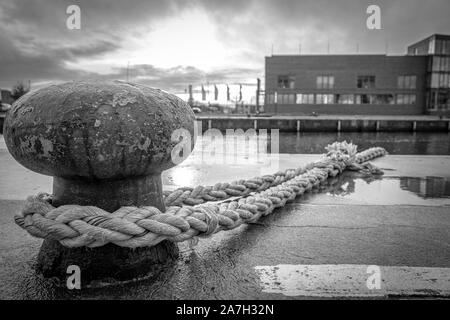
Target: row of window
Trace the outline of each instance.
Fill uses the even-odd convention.
[[[399,89],[416,89],[417,85],[417,76],[413,75],[402,75],[398,77],[398,85],[397,85]],[[316,89],[333,89],[335,84],[335,80],[334,76],[328,75],[321,75],[316,77]],[[366,89],[375,88],[375,76],[370,75],[357,76],[357,88]],[[278,77],[278,88],[285,89],[295,89],[295,77],[282,75]]]
[[[429,43],[429,54],[441,54],[450,55],[450,40],[440,40],[432,39]]]
[[[278,88],[289,89],[294,89],[295,79],[294,77],[290,76],[279,76],[278,79]]]
[[[281,94],[275,93],[273,94],[268,94],[266,98],[267,104],[346,104],[401,104],[399,105],[406,104],[410,105],[416,103],[416,94],[399,94],[395,95],[395,100],[393,94],[312,94],[308,93],[288,94]]]
[[[426,101],[428,111],[429,110],[450,110],[450,92],[448,91],[433,90],[429,92],[428,91]]]
[[[397,87],[400,89],[416,89],[417,77],[418,76],[412,75],[408,75],[404,76],[399,76],[398,78],[398,82]]]
[[[357,88],[365,88],[363,89],[374,88],[375,86],[375,76],[358,76],[357,83]]]
[[[432,63],[430,58],[430,61],[429,59],[431,66],[428,67],[433,71],[450,72],[450,57],[444,57],[434,56],[432,59]]]
[[[334,87],[334,76],[324,75],[326,76],[317,76],[316,79],[316,87],[319,89],[333,89]]]
[[[429,87],[434,88],[450,88],[450,73],[432,73],[428,80],[429,82]]]

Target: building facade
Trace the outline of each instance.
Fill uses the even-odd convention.
[[[437,39],[448,38],[448,46],[450,50],[450,37],[435,35],[409,47],[407,56],[370,55],[281,55],[266,57],[265,66],[266,77],[265,86],[265,109],[267,113],[300,115],[316,114],[411,115],[442,113],[450,113],[448,94],[449,85],[448,80],[448,57],[443,54],[447,52],[447,39],[443,50],[442,45]]]
[[[450,36],[446,35],[433,35],[419,42],[408,47],[408,55],[413,56],[428,56],[426,82],[426,93],[425,112],[429,114],[450,114]]]

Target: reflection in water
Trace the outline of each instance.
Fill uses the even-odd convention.
[[[298,154],[323,154],[326,146],[336,141],[347,141],[355,143],[360,150],[378,146],[384,147],[390,154],[403,155],[450,155],[450,133],[429,133],[423,132],[417,133],[397,132],[393,133],[383,132],[376,133],[372,132],[356,132],[340,133],[326,132],[302,133],[280,132],[278,138],[271,139],[270,132],[266,135],[259,131],[252,131],[251,135],[248,130],[245,140],[243,135],[221,134],[213,140],[210,136],[198,137],[194,151],[200,152],[204,151],[213,152],[219,155],[228,154],[246,155],[251,157],[255,154],[277,153]],[[271,144],[277,142],[277,146]]]
[[[351,194],[356,192],[356,181],[358,180],[362,181],[368,185],[374,181],[382,179],[382,176],[361,174],[356,172],[351,172],[347,171],[342,174],[336,177],[328,179],[324,186],[319,190],[333,196],[347,196]]]
[[[324,152],[325,146],[336,141],[351,141],[357,145],[360,150],[376,146],[384,147],[390,154],[400,154],[409,155],[413,154],[424,155],[450,155],[450,133],[408,133],[394,132],[396,133],[381,132],[377,133],[365,132],[331,133],[279,133],[279,152],[293,154],[319,154]]]
[[[299,154],[323,154],[327,145],[337,141],[348,141],[357,144],[360,151],[371,147],[380,146],[385,148],[390,154],[399,155],[450,155],[450,133],[410,133],[402,132],[391,133],[383,132],[375,133],[371,132],[327,133],[297,133],[281,132],[278,137],[267,135],[257,131],[252,131],[252,135],[248,132],[244,135],[221,134],[213,139],[208,136],[198,137],[193,154],[201,154],[204,160],[211,163],[244,164],[257,164],[261,162],[266,162],[269,154],[276,153]]]
[[[410,177],[400,177],[400,186],[403,190],[407,190],[412,192],[416,194],[420,197],[425,199],[430,198],[450,198],[450,179],[441,177],[428,177],[424,178]]]
[[[315,192],[307,194],[301,199],[318,203],[329,203],[333,204],[344,203],[348,204],[399,205],[417,205],[446,206],[450,205],[450,178],[431,177],[423,178],[399,177],[368,176],[353,172],[347,171],[338,177],[328,180],[327,183]]]

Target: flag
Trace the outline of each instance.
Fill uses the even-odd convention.
[[[232,100],[230,98],[230,90],[228,84],[227,87],[227,101],[228,101]]]
[[[214,85],[214,87],[215,99],[213,100],[217,101],[218,99],[218,89],[216,85]]]
[[[202,101],[205,101],[206,99],[206,94],[203,84],[202,85],[202,90],[201,88],[202,96]]]
[[[242,101],[242,86],[240,83],[239,96],[239,101]]]

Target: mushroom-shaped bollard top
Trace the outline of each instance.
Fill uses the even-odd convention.
[[[160,203],[155,203],[154,196],[144,196],[149,193],[161,192],[160,173],[174,165],[171,159],[171,151],[178,142],[171,139],[173,132],[177,129],[186,129],[193,136],[194,124],[194,115],[190,107],[179,98],[163,91],[141,85],[117,81],[102,82],[98,81],[85,82],[81,81],[54,85],[28,93],[14,103],[5,120],[4,135],[9,151],[17,161],[29,169],[43,174],[55,176],[54,183],[54,196],[57,204],[75,203],[101,206],[108,210],[113,210],[122,205],[155,205],[161,207]],[[118,202],[113,205],[98,200],[105,197],[111,199],[118,198]],[[191,151],[195,139],[191,139]]]

